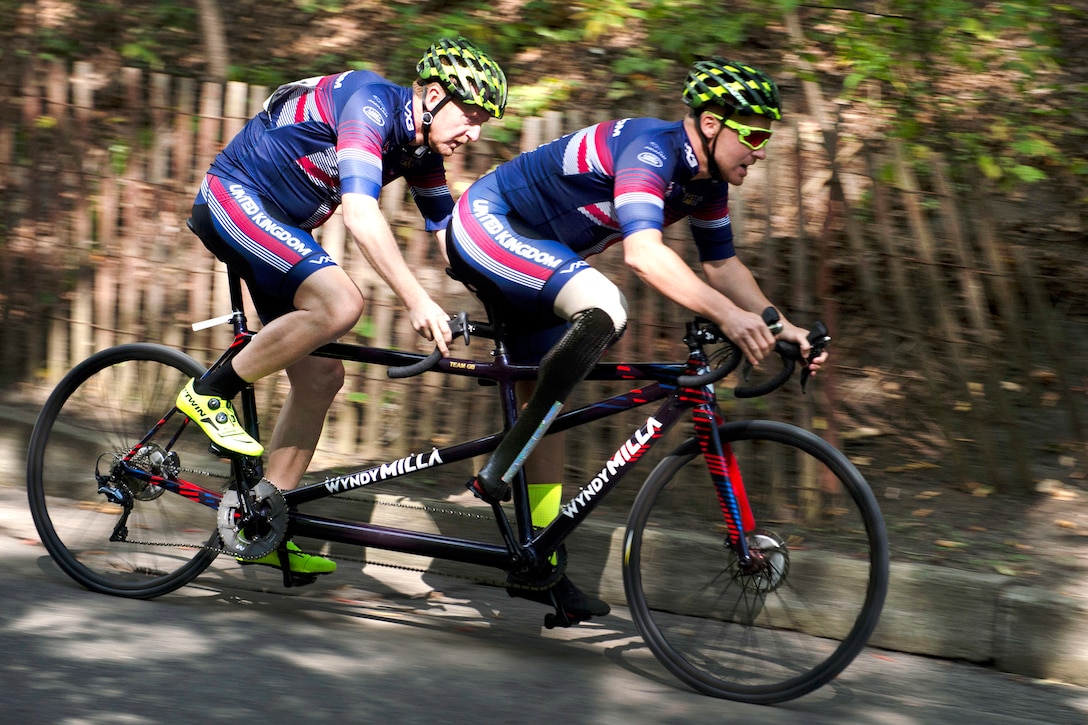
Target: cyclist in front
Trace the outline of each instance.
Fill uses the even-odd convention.
[[[682,95],[691,112],[679,123],[636,117],[599,123],[522,154],[475,182],[457,202],[446,240],[452,271],[490,307],[500,310],[515,336],[510,347],[516,362],[540,361],[540,374],[521,416],[468,487],[491,504],[503,500],[514,475],[525,465],[534,525],[543,527],[560,513],[564,441],[557,435],[541,438],[572,390],[623,332],[627,322],[626,302],[619,288],[584,260],[621,241],[626,265],[663,296],[716,323],[756,365],[772,350],[776,338],[759,313],[771,305],[748,268],[736,257],[728,207],[728,185],[742,185],[751,165],[765,158],[772,122],[781,118],[780,90],[766,74],[743,63],[715,59],[695,63],[687,75]],[[508,593],[549,604],[556,595],[569,615],[580,620],[609,613],[608,604],[584,593],[563,575],[552,592],[512,587]],[[662,228],[687,216],[705,282],[663,240]],[[807,332],[782,317],[781,339],[796,343],[808,354]],[[827,358],[825,353],[812,363],[813,372]]]
[[[219,448],[245,455],[261,456],[264,448],[239,425],[230,402],[245,386],[276,371],[286,370],[291,387],[271,437],[265,476],[281,490],[297,487],[313,456],[328,408],[346,377],[342,361],[307,356],[315,349],[351,331],[363,313],[364,297],[350,277],[310,235],[341,206],[345,225],[366,258],[405,306],[413,327],[447,354],[452,337],[446,313],[426,292],[407,265],[377,202],[381,188],[393,179],[404,176],[427,226],[444,250],[445,231],[454,203],[445,179],[444,160],[460,146],[478,139],[483,123],[504,113],[508,84],[500,66],[464,38],[440,40],[428,48],[417,65],[418,78],[411,87],[398,86],[369,71],[351,71],[282,85],[214,161],[197,195],[191,216],[196,232],[208,249],[239,272],[246,282],[264,328],[230,363],[198,380],[190,381],[178,395],[177,407],[196,422]],[[306,555],[288,541],[290,570],[308,575],[330,573],[337,565],[325,557]],[[255,562],[279,566],[277,552]]]

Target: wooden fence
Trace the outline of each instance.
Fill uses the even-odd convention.
[[[741,255],[758,275],[769,295],[800,324],[821,316],[834,330],[836,364],[804,399],[792,393],[727,406],[739,415],[757,412],[817,428],[837,442],[863,434],[875,420],[897,420],[903,458],[942,458],[949,480],[980,480],[1016,487],[1031,482],[1030,453],[1020,426],[1046,401],[1062,413],[1062,435],[1084,441],[1075,365],[1063,352],[1051,305],[1029,255],[998,238],[981,194],[965,200],[954,193],[939,159],[921,179],[895,143],[876,149],[837,136],[811,118],[794,116],[778,131],[767,162],[756,165],[730,204]],[[193,195],[213,156],[260,105],[270,89],[233,82],[221,85],[125,69],[105,74],[88,65],[32,64],[5,90],[0,128],[0,194],[7,212],[2,228],[0,373],[12,399],[39,401],[66,370],[95,350],[126,341],[161,341],[209,363],[230,339],[225,327],[193,333],[191,324],[229,311],[223,269],[184,226]],[[317,463],[388,458],[500,428],[493,398],[470,381],[426,375],[410,381],[389,381],[382,370],[349,365],[349,382],[330,414]],[[315,235],[359,284],[369,303],[353,339],[404,349],[424,350],[392,295],[355,249],[337,215]],[[629,295],[633,324],[610,358],[665,359],[683,354],[678,339],[685,313],[633,279],[614,251],[595,261]],[[430,293],[448,309],[481,313],[478,303],[446,275],[402,183],[392,184],[380,199],[410,264]],[[494,140],[504,128],[492,122],[482,140],[454,156],[447,171],[455,194],[512,150]],[[571,442],[571,476],[579,476],[612,449],[629,418]],[[522,119],[522,150],[595,120],[577,112]],[[284,378],[279,375],[257,386],[267,408],[282,399]],[[679,250],[688,245],[685,229],[670,229],[667,239]],[[893,460],[867,460],[871,472],[892,466]],[[604,391],[603,384],[587,385],[582,397]],[[886,167],[896,182],[875,182]],[[471,353],[487,355],[482,342]]]

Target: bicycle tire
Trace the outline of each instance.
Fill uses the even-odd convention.
[[[109,540],[124,508],[100,493],[95,471],[108,472],[120,453],[130,450],[174,404],[175,396],[189,378],[201,375],[205,369],[187,354],[158,344],[125,344],[98,352],[74,367],[53,390],[38,417],[28,445],[27,480],[30,511],[43,544],[59,568],[90,591],[143,600],[167,593],[187,584],[207,569],[218,553],[210,547],[219,545],[215,509],[131,477],[118,485],[133,493],[133,509],[127,521],[128,541]],[[169,449],[175,452],[188,480],[220,491],[230,479],[230,464],[208,452],[209,441],[196,425],[186,425]],[[179,413],[148,442],[168,448],[166,441],[177,432],[185,418]],[[146,465],[153,465],[149,454]]]
[[[774,421],[738,421],[719,426],[721,440],[733,446],[758,529],[747,534],[750,545],[764,549],[771,567],[759,574],[743,574],[726,542],[726,529],[717,497],[694,438],[688,440],[650,472],[631,509],[626,532],[623,569],[625,590],[632,616],[648,647],[669,672],[694,689],[710,696],[754,704],[773,704],[800,697],[828,683],[855,659],[877,625],[887,590],[889,573],[887,533],[876,501],[865,479],[843,454],[819,437],[796,426]]]

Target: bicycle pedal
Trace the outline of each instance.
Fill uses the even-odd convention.
[[[284,586],[287,588],[303,586],[315,583],[319,575],[311,574],[307,574],[288,571],[284,573]]]
[[[573,626],[589,620],[593,617],[580,618],[566,613],[555,612],[546,614],[544,618],[544,625],[546,629],[553,629],[559,627],[565,628]]]

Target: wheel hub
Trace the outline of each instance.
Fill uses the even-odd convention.
[[[750,558],[747,563],[743,563],[734,555],[729,566],[729,571],[747,590],[763,594],[774,591],[782,585],[787,577],[790,565],[788,548],[783,540],[777,535],[769,531],[757,530],[748,535],[748,543]]]

